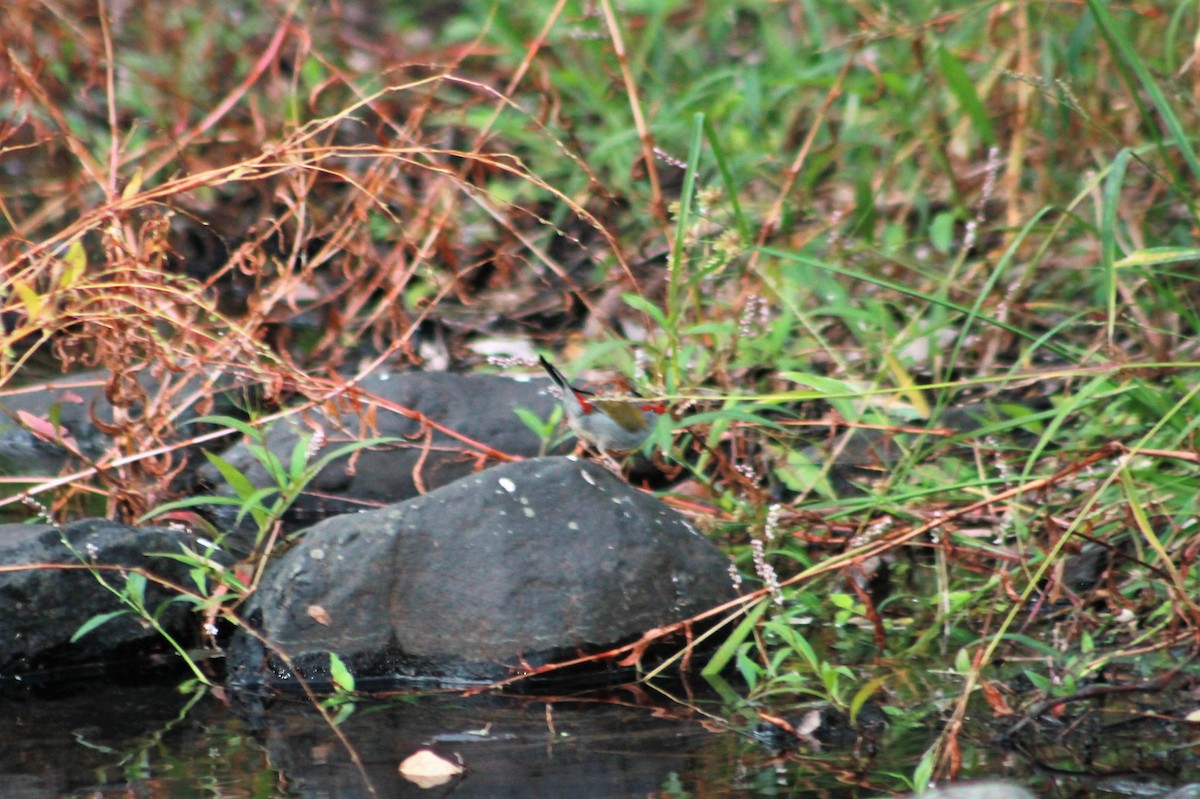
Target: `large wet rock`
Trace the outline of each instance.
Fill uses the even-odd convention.
[[[523,457],[540,455],[544,440],[518,417],[515,409],[522,408],[545,420],[558,402],[547,392],[547,380],[522,381],[496,376],[423,372],[370,374],[359,385],[363,391],[381,402],[346,403],[338,412],[315,411],[284,418],[266,433],[266,447],[287,464],[300,436],[320,430],[326,442],[311,455],[312,461],[354,439],[379,436],[402,439],[338,458],[324,467],[289,510],[289,519],[310,519],[364,509],[364,504],[390,504],[450,483],[496,461],[494,452]],[[228,450],[221,456],[239,469],[258,488],[275,485],[264,466],[243,443]],[[233,494],[210,464],[200,473],[222,495]],[[439,426],[457,433],[461,439],[392,409],[388,405],[418,412]],[[363,418],[373,418],[374,427],[364,428]]]
[[[146,665],[147,652],[166,650],[161,636],[138,617],[121,615],[71,643],[71,636],[94,615],[122,610],[126,606],[88,570],[77,568],[82,565],[138,567],[181,586],[192,586],[185,563],[147,553],[181,553],[181,545],[195,545],[184,531],[157,527],[135,528],[101,519],[89,519],[59,528],[50,525],[0,524],[0,619],[0,674],[7,677],[64,670],[67,666],[100,665],[115,658],[134,658]],[[168,632],[186,642],[196,627],[189,605],[176,602],[165,607],[157,619]],[[150,581],[145,589],[145,604],[153,613],[175,595]],[[126,585],[125,572],[106,570],[99,573],[111,586],[122,590]]]
[[[728,573],[729,562],[716,546],[660,501],[638,491],[595,464],[564,456],[512,463],[490,469],[404,503],[379,510],[331,518],[307,530],[301,542],[269,568],[245,613],[267,639],[289,656],[303,675],[321,682],[327,677],[328,652],[337,653],[358,677],[494,680],[521,670],[634,640],[644,631],[690,617],[734,597]],[[289,681],[289,671],[253,637],[239,631],[230,654],[230,679],[237,686]]]

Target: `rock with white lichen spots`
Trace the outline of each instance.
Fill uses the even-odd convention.
[[[566,456],[519,461],[481,472],[414,499],[382,509],[328,519],[307,530],[299,544],[271,565],[244,616],[305,678],[327,682],[330,651],[348,665],[361,686],[373,677],[380,686],[397,680],[488,681],[638,639],[643,632],[685,619],[734,598],[727,557],[710,541],[659,500],[637,490],[595,464]],[[230,682],[236,686],[294,683],[294,676],[277,654],[247,633],[239,632],[231,652]]]

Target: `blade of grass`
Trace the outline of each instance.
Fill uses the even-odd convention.
[[[687,163],[680,199],[670,263],[670,280],[667,293],[667,315],[668,325],[664,332],[668,337],[668,362],[665,377],[668,390],[678,385],[679,371],[678,362],[678,323],[681,310],[679,298],[683,287],[683,267],[685,259],[685,246],[687,231],[690,225],[692,204],[703,140],[704,113],[696,113],[693,120]]]
[[[944,46],[938,46],[939,65],[948,87],[955,97],[963,111],[967,114],[981,139],[989,147],[997,145],[997,139],[993,126],[969,76],[960,60]]]
[[[752,232],[749,221],[740,205],[737,187],[734,182],[727,158],[717,136],[716,130],[710,119],[704,115],[699,115],[703,117],[704,133],[725,187],[725,191],[732,208],[739,233],[744,241],[749,241]]]
[[[1113,347],[1117,312],[1116,302],[1117,278],[1115,266],[1117,245],[1116,240],[1116,229],[1122,186],[1128,162],[1132,154],[1128,149],[1122,149],[1115,159],[1104,184],[1102,199],[1100,230],[1102,267],[1105,284],[1106,308],[1106,335],[1109,348]]]
[[[747,638],[772,601],[770,597],[764,597],[751,609],[747,613],[745,617],[716,652],[702,671],[701,675],[706,677],[719,674],[733,658],[737,650]]]
[[[1142,115],[1149,123],[1151,115],[1142,107],[1141,94],[1142,90],[1149,97],[1179,151],[1191,170],[1194,178],[1200,182],[1200,161],[1182,124],[1121,27],[1115,22],[1102,0],[1086,0],[1090,12],[1097,22],[1102,35],[1121,67],[1122,75],[1129,85],[1132,96],[1142,110]],[[1182,190],[1182,186],[1176,185],[1194,213],[1195,209],[1191,197],[1194,192]],[[1170,159],[1164,153],[1163,163],[1173,172]],[[1154,136],[1161,150],[1163,145],[1160,137]],[[1178,176],[1173,174],[1175,184],[1180,184]],[[1131,71],[1136,78],[1136,82],[1129,76]],[[1157,126],[1151,125],[1151,130],[1155,130]]]
[[[758,251],[785,261],[802,264],[848,277],[884,288],[959,312],[969,317],[972,317],[972,309],[944,298],[940,298],[914,288],[876,276],[844,268],[797,253],[780,250],[768,247],[758,247]],[[974,317],[1024,339],[1032,341],[1039,339],[1034,334],[996,318],[982,314],[975,314]],[[1059,356],[1074,361],[1076,357],[1068,349],[1052,341],[1045,340],[1045,346]]]

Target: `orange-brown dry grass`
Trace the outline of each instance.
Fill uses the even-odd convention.
[[[293,3],[256,18],[269,23],[257,36],[213,35],[196,64],[176,63],[180,80],[150,75],[157,59],[178,61],[165,42],[182,41],[180,22],[122,19],[105,4],[76,3],[60,8],[23,0],[3,10],[7,41],[2,78],[14,90],[9,119],[0,132],[0,153],[19,164],[0,208],[10,230],[0,238],[5,320],[0,390],[30,379],[33,362],[54,362],[51,370],[96,367],[110,373],[107,396],[119,408],[139,408],[114,431],[114,451],[94,464],[115,513],[137,514],[162,497],[179,464],[161,449],[187,393],[210,391],[217,374],[264,387],[268,403],[290,394],[324,401],[332,392],[323,380],[342,367],[373,368],[356,361],[422,363],[421,335],[441,327],[438,317],[447,301],[464,308],[506,294],[513,321],[520,323],[523,305],[548,294],[565,310],[594,302],[579,282],[596,280],[545,249],[543,230],[577,254],[570,262],[607,261],[609,280],[635,290],[638,285],[601,203],[586,194],[568,197],[490,139],[490,121],[468,131],[454,121],[470,113],[514,112],[511,94],[520,86],[540,44],[532,41],[526,61],[497,90],[490,71],[463,69],[474,48],[424,54],[414,62],[380,68],[392,85],[363,94],[363,75],[339,66],[346,34],[327,36],[316,13],[301,20]],[[329,77],[299,97],[296,67],[308,58],[326,66]],[[526,120],[598,187],[587,165],[529,115]],[[517,183],[533,200],[517,202],[494,196],[489,187]],[[576,219],[556,222],[543,215],[553,202],[568,208]],[[297,320],[313,334],[300,345],[293,340]],[[130,375],[150,374],[153,396]],[[145,92],[129,92],[128,83],[146,80]],[[205,24],[221,25],[221,12],[212,10]],[[200,80],[184,80],[185,68],[199,72]]]

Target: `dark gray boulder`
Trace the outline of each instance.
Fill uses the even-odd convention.
[[[308,529],[300,543],[269,567],[245,614],[270,643],[289,656],[304,677],[325,681],[330,651],[339,655],[359,678],[432,678],[444,681],[491,681],[533,666],[566,659],[636,639],[642,632],[689,617],[733,598],[728,561],[716,546],[660,501],[635,489],[597,465],[567,456],[506,463],[411,500],[383,509],[331,518]],[[230,684],[288,683],[290,672],[255,637],[239,630],[230,653]]]
[[[266,446],[286,464],[300,436],[321,429],[326,443],[312,454],[311,460],[354,439],[379,436],[403,439],[342,457],[325,466],[289,510],[289,519],[310,519],[363,509],[365,503],[395,503],[456,480],[496,461],[484,450],[383,406],[370,409],[369,402],[345,402],[336,414],[317,409],[283,419],[266,433]],[[380,373],[369,375],[359,385],[363,391],[387,403],[421,413],[437,424],[504,454],[526,457],[540,454],[544,440],[517,417],[516,408],[523,408],[545,420],[558,402],[547,392],[547,380],[521,381],[493,375],[464,375],[428,372]],[[243,443],[221,454],[258,488],[274,485],[266,469]],[[199,473],[221,495],[232,495],[214,467],[207,464]],[[369,412],[376,422],[372,429],[365,429],[361,419]]]
[[[186,531],[157,527],[135,528],[101,519],[87,519],[59,528],[50,525],[0,524],[0,625],[0,676],[8,677],[60,670],[70,666],[97,666],[116,657],[139,659],[149,652],[166,651],[160,635],[140,618],[126,615],[109,621],[72,644],[71,636],[93,616],[123,609],[120,599],[101,585],[90,571],[77,568],[83,563],[72,548],[90,563],[100,566],[137,566],[181,586],[192,587],[186,564],[147,553],[180,553],[182,544],[195,545]],[[175,602],[165,608],[158,620],[169,633],[187,642],[197,627],[188,604]],[[149,581],[145,593],[145,605],[153,611],[176,594]],[[102,575],[113,587],[124,588],[126,579],[121,571],[102,571]]]

